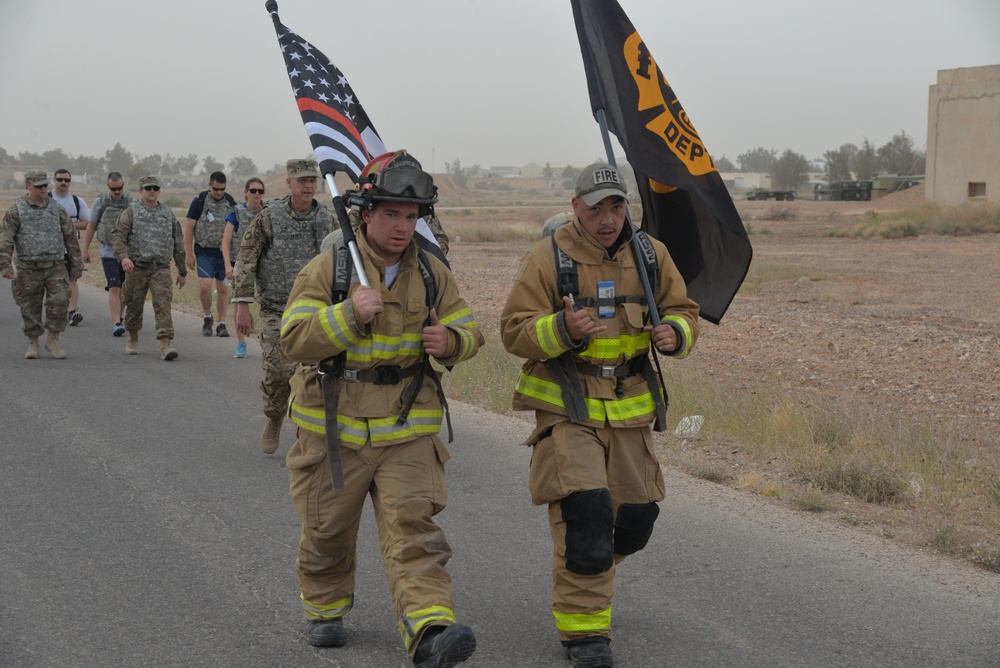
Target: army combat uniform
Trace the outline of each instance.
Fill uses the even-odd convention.
[[[631,245],[632,228],[627,223],[613,256],[574,218],[529,250],[522,261],[501,317],[502,342],[509,353],[526,359],[515,388],[514,409],[536,411],[536,427],[526,443],[533,447],[528,483],[533,503],[547,506],[554,546],[552,610],[563,645],[595,638],[610,638],[612,595],[616,564],[647,545],[658,511],[656,503],[664,498],[664,481],[654,447],[651,425],[662,402],[660,387],[649,361],[650,333],[643,330],[646,303]],[[659,270],[654,292],[660,318],[677,332],[678,345],[672,356],[685,357],[698,336],[698,306],[687,297],[684,282],[661,242],[651,239]],[[595,337],[572,341],[564,325],[565,307],[560,288],[560,270],[569,263],[557,262],[553,239],[576,267],[579,283],[575,301],[608,329]],[[613,284],[613,294],[598,302],[598,283]]]
[[[255,298],[255,286],[260,298],[260,339],[264,377],[260,384],[264,415],[272,419],[282,419],[288,408],[289,382],[298,365],[284,355],[279,341],[281,318],[290,292],[300,269],[319,253],[322,241],[334,228],[333,218],[328,209],[314,200],[311,209],[304,213],[294,211],[290,205],[290,196],[271,202],[243,229],[237,264],[238,270],[234,275],[233,302],[252,302]]]
[[[155,317],[156,339],[174,339],[171,309],[173,290],[170,262],[172,257],[180,276],[186,276],[184,241],[182,228],[169,207],[162,203],[151,209],[142,200],[132,202],[119,217],[112,237],[115,256],[119,262],[127,258],[132,260],[134,267],[123,287],[123,298],[125,309],[124,325],[131,341],[135,341],[142,326],[144,304],[147,292],[151,293],[151,299]]]
[[[297,439],[286,459],[291,475],[291,494],[302,524],[297,566],[303,609],[310,620],[340,619],[350,611],[354,602],[357,534],[366,497],[372,495],[391,599],[403,641],[412,660],[426,630],[456,623],[450,577],[445,567],[453,553],[442,530],[432,519],[447,503],[444,464],[450,454],[439,436],[444,408],[433,368],[425,376],[418,373],[425,363],[421,332],[429,319],[428,289],[420,269],[416,242],[412,240],[401,256],[398,272],[390,288],[385,286],[386,263],[367,245],[364,224],[356,240],[372,287],[380,290],[385,309],[368,325],[360,325],[351,300],[359,285],[354,275],[346,300],[333,304],[334,258],[330,251],[317,256],[304,268],[297,279],[282,320],[281,345],[288,357],[302,363],[291,382],[290,416],[297,426]],[[448,268],[427,254],[437,296],[434,308],[449,334],[445,356],[438,362],[449,366],[474,357],[484,339]],[[335,492],[327,456],[326,417],[321,379],[314,364],[344,352],[346,365],[337,376],[337,420],[345,488]],[[407,396],[416,396],[404,420]]]
[[[37,339],[47,328],[50,333],[58,334],[67,328],[67,315],[70,296],[69,279],[78,279],[83,273],[82,256],[74,227],[66,210],[48,197],[39,205],[31,203],[27,195],[17,199],[4,216],[0,242],[0,276],[9,273],[16,267],[16,276],[12,282],[13,296],[21,311],[23,333],[30,339]],[[45,309],[44,325],[42,317],[43,301]]]

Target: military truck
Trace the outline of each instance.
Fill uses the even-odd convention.
[[[761,201],[765,200],[788,201],[793,201],[795,198],[795,191],[779,191],[767,190],[760,188],[755,188],[748,191],[745,196],[746,200],[756,200]]]
[[[815,184],[814,189],[814,200],[845,201],[870,201],[872,197],[872,181],[843,181],[827,184]]]

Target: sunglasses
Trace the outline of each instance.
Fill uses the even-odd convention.
[[[211,189],[215,192],[225,192],[226,188],[226,187],[219,188],[212,186]]]
[[[143,190],[147,191],[152,191],[159,192],[161,188],[160,186],[156,185],[145,185],[147,186],[143,186]]]
[[[109,185],[109,190],[112,192],[119,192],[123,190],[125,186],[117,187],[110,187]]]
[[[64,178],[56,177],[54,180],[61,183],[69,183],[71,182],[71,178]]]
[[[47,184],[34,185],[36,184],[29,184],[34,188],[42,190],[43,189],[47,189],[49,184],[45,183]]]
[[[248,193],[257,195],[258,194],[264,194],[265,190],[262,188],[259,189],[255,188],[250,188],[246,190]]]

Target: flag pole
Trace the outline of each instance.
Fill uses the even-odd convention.
[[[333,208],[345,242],[349,250],[361,285],[366,287],[370,286],[363,264],[353,228],[351,224],[335,181],[333,172],[328,172],[323,175],[331,191]],[[280,19],[278,13],[278,6],[276,0],[267,0],[264,5],[271,18],[280,43],[281,34],[279,29]],[[317,155],[317,165],[321,161]]]
[[[333,200],[333,207],[345,242],[350,252],[359,281],[363,287],[370,287],[357,243],[354,230],[335,182],[333,172],[326,172],[325,178],[331,192]]]
[[[631,246],[647,302],[649,317],[654,328],[661,324],[654,293],[650,284],[642,251],[635,233],[635,228],[629,208],[626,206],[626,222],[634,228],[631,237]],[[617,168],[604,109],[599,107],[596,112],[609,164]]]

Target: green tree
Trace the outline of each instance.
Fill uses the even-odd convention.
[[[199,161],[198,155],[191,153],[184,156],[178,156],[175,163],[178,174],[192,174],[196,168]]]
[[[724,155],[722,157],[714,161],[716,168],[721,172],[733,172],[738,171],[735,165]]]
[[[222,171],[225,167],[224,163],[217,161],[213,156],[206,156],[203,161],[204,172],[210,174],[216,171]]]
[[[133,154],[124,149],[120,143],[116,143],[112,149],[105,152],[105,165],[108,171],[117,171],[123,173],[127,173],[134,163],[134,158]]]
[[[879,171],[879,163],[877,154],[875,148],[870,141],[866,138],[856,153],[852,162],[853,171],[858,180],[871,180]]]
[[[70,157],[61,149],[55,149],[46,151],[42,154],[43,163],[50,171],[54,171],[58,169],[68,169],[71,161]]]
[[[41,167],[45,166],[45,161],[41,154],[30,152],[20,152],[18,156],[18,164],[25,167]]]
[[[877,155],[881,171],[888,173],[893,173],[902,175],[921,174],[925,173],[925,153],[914,148],[913,139],[902,131],[877,150]]]
[[[0,164],[4,164],[4,165],[12,163],[15,159],[2,147],[0,147]]]
[[[579,173],[579,169],[575,168],[570,165],[566,165],[562,172],[562,177],[565,179],[575,179]]]
[[[831,183],[836,182],[852,180],[851,167],[853,161],[859,149],[854,144],[845,144],[836,150],[826,151],[823,156],[823,161],[825,178]]]
[[[467,183],[467,176],[464,169],[461,166],[460,159],[456,158],[453,163],[445,163],[446,171],[452,178],[456,185],[460,187],[466,187]]]
[[[809,161],[804,155],[794,152],[790,149],[786,149],[783,154],[771,164],[770,175],[775,188],[781,190],[796,190],[799,185],[806,182],[810,165]]]
[[[104,159],[94,156],[88,156],[80,155],[71,159],[69,168],[76,174],[87,174],[100,177],[104,175]]]
[[[247,176],[253,176],[257,174],[258,170],[253,160],[246,156],[237,156],[232,159],[229,164],[229,169],[234,175]]]
[[[550,163],[546,162],[545,166],[543,169],[543,178],[549,179],[553,177],[554,173]]]
[[[766,149],[762,147],[758,147],[737,156],[737,162],[742,172],[746,172],[769,173],[772,165],[776,159],[777,153],[775,149]]]

